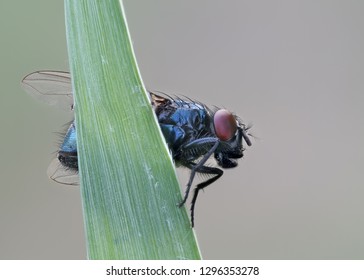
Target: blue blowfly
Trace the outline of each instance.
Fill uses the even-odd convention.
[[[152,106],[159,122],[160,127],[177,166],[184,166],[191,170],[185,193],[179,207],[184,205],[188,197],[196,173],[206,174],[208,179],[196,185],[191,202],[191,225],[194,226],[194,210],[199,191],[216,181],[223,175],[223,170],[206,164],[207,160],[213,155],[218,165],[223,169],[237,167],[237,159],[242,158],[244,149],[243,139],[248,146],[252,145],[248,132],[249,127],[244,124],[238,117],[227,110],[217,108],[211,109],[199,102],[186,98],[174,98],[164,94],[157,94],[153,92],[149,92]],[[66,72],[54,71],[38,71],[28,75],[22,80],[22,84],[26,91],[34,97],[52,105],[56,105],[68,110],[73,110],[73,100],[70,73]],[[77,184],[75,179],[78,169],[77,146],[76,140],[77,134],[75,124],[72,120],[59,148],[57,157],[48,170],[50,177],[57,182],[65,184]]]

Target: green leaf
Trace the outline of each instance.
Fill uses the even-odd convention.
[[[185,208],[176,207],[182,198],[173,163],[149,100],[138,69],[132,47],[122,3],[116,0],[99,1],[95,0],[65,0],[68,47],[75,102],[75,112],[80,180],[88,254],[89,259],[200,259],[200,252]]]

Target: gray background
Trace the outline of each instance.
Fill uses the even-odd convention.
[[[358,1],[161,1],[137,1],[127,0],[125,6],[136,54],[144,82],[148,87],[174,94],[183,94],[212,105],[219,105],[230,109],[239,115],[248,123],[253,123],[252,133],[258,136],[237,169],[226,171],[224,176],[199,197],[196,212],[196,231],[203,256],[207,259],[364,259],[364,186],[363,182],[364,150],[363,116],[364,94],[364,1]],[[38,69],[68,70],[64,21],[63,1],[34,0],[30,1],[0,1],[1,52],[0,137],[0,259],[82,259],[86,257],[79,188],[58,185],[47,178],[46,169],[57,148],[58,137],[54,132],[59,132],[71,116],[34,100],[22,91],[18,83],[24,75]],[[186,182],[188,173],[180,172],[182,186]]]

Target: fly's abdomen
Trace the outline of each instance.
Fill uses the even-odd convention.
[[[60,147],[60,149],[58,153],[58,159],[62,165],[68,168],[74,169],[78,169],[77,147],[77,138],[76,129],[74,123],[72,123],[69,128],[66,134],[63,142]]]

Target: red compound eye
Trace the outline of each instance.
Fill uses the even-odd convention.
[[[220,109],[215,113],[214,118],[214,123],[215,131],[217,136],[220,140],[225,141],[229,140],[235,135],[237,128],[237,124],[235,119],[233,115],[228,111],[224,109]]]

